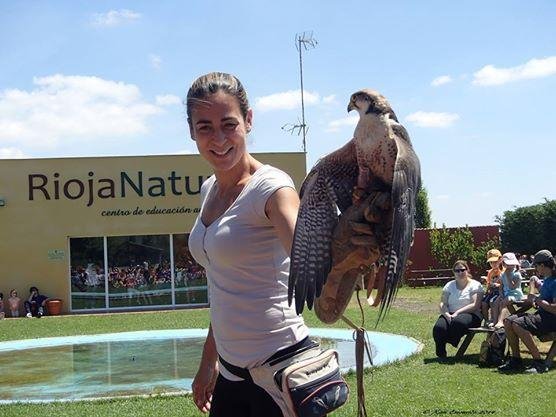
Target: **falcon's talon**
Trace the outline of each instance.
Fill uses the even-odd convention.
[[[352,201],[354,205],[359,205],[363,199],[367,196],[367,192],[363,188],[355,186],[353,190],[352,195]]]

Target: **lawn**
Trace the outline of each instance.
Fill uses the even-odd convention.
[[[554,416],[556,408],[556,369],[542,375],[503,375],[494,370],[476,367],[481,336],[476,337],[461,362],[439,363],[435,360],[431,329],[436,317],[436,307],[441,288],[401,288],[394,307],[377,330],[411,336],[423,342],[425,346],[422,352],[403,361],[366,372],[366,387],[367,409],[369,416],[390,416],[403,417],[433,415],[450,415],[535,416]],[[40,337],[156,329],[193,328],[206,327],[208,323],[208,310],[201,309],[157,312],[49,317],[41,319],[12,319],[0,321],[0,341]],[[189,396],[124,399],[120,400],[41,404],[19,404],[0,407],[0,416],[181,416],[203,416],[192,404]],[[337,417],[356,417],[355,375],[347,375],[352,394],[348,404],[331,415]],[[374,328],[377,312],[366,307],[366,321],[368,330]],[[359,308],[352,301],[346,313],[354,321],[359,322]],[[310,326],[324,327],[310,311],[303,315]],[[340,322],[334,327],[345,327]],[[449,354],[454,354],[456,349],[450,349]]]

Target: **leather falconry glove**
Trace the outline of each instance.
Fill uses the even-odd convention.
[[[378,276],[378,293],[375,299],[368,301],[375,306],[379,304],[384,286],[385,268],[379,268],[378,263],[381,256],[381,247],[387,244],[388,234],[391,225],[390,192],[376,191],[361,197],[358,203],[351,206],[339,217],[339,222],[332,234],[332,267],[322,291],[320,297],[315,300],[315,312],[318,318],[325,323],[330,324],[338,320],[342,315],[355,289],[367,288],[367,298],[371,294]]]

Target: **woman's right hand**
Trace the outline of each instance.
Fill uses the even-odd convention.
[[[446,313],[443,313],[443,315],[446,319],[448,322],[449,323],[450,323],[452,319],[452,315],[448,312],[444,312]]]
[[[201,364],[194,378],[192,385],[193,399],[195,404],[201,412],[206,413],[210,411],[211,398],[218,374],[218,366],[216,361],[214,364]]]

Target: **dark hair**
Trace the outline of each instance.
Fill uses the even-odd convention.
[[[0,300],[4,299],[2,298],[4,297],[2,292],[0,292]]]
[[[219,72],[212,72],[201,76],[196,79],[188,90],[186,102],[186,106],[188,122],[191,124],[191,111],[193,105],[202,101],[209,96],[219,91],[221,91],[236,98],[238,102],[242,116],[246,119],[249,108],[247,94],[242,84],[236,76],[230,74]]]
[[[470,271],[469,265],[468,265],[467,261],[463,260],[457,260],[454,264],[452,269],[454,270],[455,269],[457,265],[461,265],[465,267],[466,271],[466,275],[468,279],[471,279],[472,277],[469,271]]]
[[[30,293],[34,291],[38,292],[37,293],[39,292],[37,287],[33,286],[31,287],[30,287],[29,291]]]

